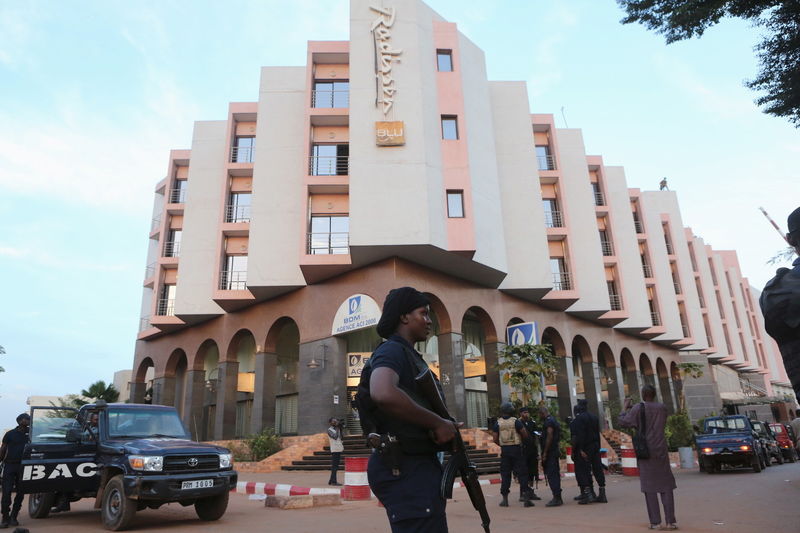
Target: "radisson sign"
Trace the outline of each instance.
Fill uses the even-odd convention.
[[[379,14],[372,24],[371,29],[374,39],[375,54],[376,88],[377,92],[376,105],[381,106],[385,118],[394,105],[394,96],[396,92],[395,83],[392,72],[392,65],[402,53],[402,49],[394,49],[391,42],[392,36],[391,29],[394,24],[397,10],[393,7],[370,6],[371,10]]]

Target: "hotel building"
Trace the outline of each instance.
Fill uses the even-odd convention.
[[[356,417],[349,404],[364,361],[380,341],[375,329],[383,299],[391,288],[410,285],[430,295],[435,326],[430,340],[417,346],[442,380],[449,406],[469,427],[482,427],[509,393],[495,368],[510,325],[536,323],[526,339],[550,344],[559,358],[557,377],[547,386],[563,417],[580,397],[609,425],[623,398],[647,382],[656,385],[659,398],[674,412],[684,394],[693,419],[722,409],[724,401],[768,400],[791,392],[776,346],[765,333],[755,292],[741,273],[735,251],[715,251],[683,223],[675,192],[630,189],[622,167],[607,165],[601,156],[587,155],[580,130],[556,128],[552,114],[531,114],[526,83],[488,81],[483,51],[419,0],[384,0],[380,8],[365,0],[350,0],[350,42],[309,42],[305,67],[263,67],[257,102],[231,103],[226,118],[195,123],[191,149],[170,151],[165,177],[156,186],[141,315],[130,386],[131,401],[175,405],[196,439],[238,438],[274,426],[281,435],[322,432],[329,416]],[[678,365],[683,362],[701,363],[705,373],[698,379],[683,378]]]

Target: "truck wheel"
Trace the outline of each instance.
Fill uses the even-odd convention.
[[[782,452],[777,454],[777,463],[780,465],[784,464],[784,459],[783,454]]]
[[[760,473],[762,470],[762,466],[760,457],[758,454],[754,454],[751,462],[753,471],[756,473]]]
[[[218,495],[206,498],[200,499],[195,502],[195,510],[199,518],[204,521],[215,521],[222,517],[226,511],[229,499],[229,492],[226,491]]]
[[[31,518],[38,519],[47,518],[54,503],[55,499],[55,493],[34,493],[29,495],[28,500],[28,513]]]
[[[121,475],[117,475],[107,482],[103,494],[101,508],[101,513],[103,524],[106,529],[116,531],[126,529],[130,524],[136,512],[137,508],[136,502],[126,497],[125,494]]]

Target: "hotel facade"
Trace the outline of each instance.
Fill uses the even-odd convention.
[[[281,435],[322,432],[330,415],[357,425],[350,403],[363,363],[380,341],[375,329],[383,299],[391,288],[410,285],[430,295],[435,328],[430,339],[417,347],[441,378],[449,406],[470,427],[482,427],[509,393],[495,368],[512,326],[524,339],[550,344],[559,358],[557,377],[547,387],[563,418],[579,397],[610,426],[623,398],[647,383],[655,384],[660,399],[674,412],[684,396],[693,419],[723,410],[723,403],[755,404],[779,411],[780,398],[792,393],[776,346],[765,332],[755,292],[740,271],[736,252],[714,250],[683,223],[675,192],[629,189],[623,167],[607,165],[601,156],[587,155],[580,130],[556,128],[552,115],[531,113],[526,83],[488,81],[483,52],[450,23],[418,0],[350,1],[350,42],[309,42],[306,67],[263,67],[257,102],[231,103],[224,120],[195,122],[191,149],[170,151],[165,178],[157,184],[130,393],[131,401],[174,405],[196,439],[238,438],[273,426]],[[682,377],[678,364],[696,362],[705,370],[699,379]]]

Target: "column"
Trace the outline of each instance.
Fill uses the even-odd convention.
[[[504,398],[509,398],[510,394],[510,388],[507,384],[502,383],[500,373],[494,369],[501,359],[500,352],[505,347],[505,343],[488,343],[484,345],[483,351],[486,367],[486,379],[487,387],[488,405],[500,405]],[[489,411],[489,417],[498,416],[497,412],[493,413]]]
[[[680,406],[677,401],[677,396],[675,395],[675,391],[671,376],[667,376],[666,380],[668,393],[672,404],[673,408],[671,412],[673,413],[677,412],[680,408]]]
[[[581,361],[584,384],[585,396],[588,406],[588,410],[596,415],[600,421],[601,429],[604,429],[605,423],[605,418],[604,407],[601,394],[601,385],[599,377],[599,366],[597,362],[592,360],[587,362]]]
[[[182,421],[191,434],[193,440],[200,440],[203,434],[204,414],[204,397],[206,393],[205,380],[205,370],[189,370],[186,374],[186,390],[185,394]]]
[[[146,391],[146,383],[142,382],[129,382],[129,399],[130,403],[142,404],[145,400],[144,399]]]
[[[683,391],[687,410],[692,423],[712,413],[722,413],[722,402],[712,368],[706,356],[697,351],[680,352],[680,362],[688,362],[697,363],[703,366],[703,375],[696,379],[687,376],[683,378]]]
[[[464,368],[462,344],[462,334],[455,332],[438,334],[438,346],[440,369],[440,379],[449,412],[458,421],[467,421],[464,375]]]
[[[571,356],[558,357],[557,366],[556,382],[558,394],[558,418],[563,419],[572,415],[572,407],[576,402],[576,384],[573,369],[573,364]]]
[[[660,397],[662,402],[666,407],[669,414],[674,414],[675,410],[675,406],[672,398],[671,389],[668,376],[658,376],[658,385],[657,389],[660,393]]]
[[[214,423],[214,440],[225,440],[234,438],[236,425],[236,407],[238,380],[238,371],[239,365],[238,361],[231,361],[227,362],[220,362],[218,368],[218,375],[216,397],[216,415]]]
[[[152,404],[155,404],[169,406],[174,406],[175,400],[175,377],[160,377],[153,380],[153,395]]]
[[[641,389],[643,385],[642,381],[640,379],[640,374],[636,370],[634,365],[626,371],[628,372],[623,372],[625,382],[628,386],[628,396],[635,398],[640,398],[641,394]]]
[[[255,357],[255,386],[252,411],[250,433],[259,434],[264,428],[275,427],[275,394],[277,354],[261,352],[256,352]]]
[[[315,341],[301,344],[299,348],[298,393],[298,434],[302,435],[320,433],[327,429],[327,419],[333,416],[344,418],[347,411],[346,385],[347,369],[347,344],[345,338],[329,337]],[[308,364],[313,358],[321,365],[314,369],[308,368]],[[338,398],[338,404],[333,403]]]

